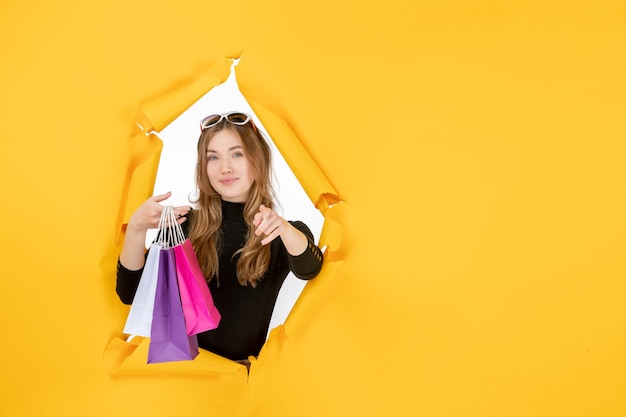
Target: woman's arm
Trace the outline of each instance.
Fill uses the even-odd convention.
[[[121,301],[125,304],[131,304],[134,298],[135,293],[138,287],[146,257],[145,244],[147,230],[158,227],[163,207],[158,203],[170,197],[171,193],[168,193],[152,197],[142,204],[132,215],[127,226],[123,247],[118,260],[117,271],[116,291]],[[187,206],[175,207],[174,210],[177,216],[186,216],[192,207]],[[177,223],[182,224],[186,219],[186,217],[181,217]]]
[[[261,205],[258,212],[254,218],[253,223],[256,228],[255,233],[257,236],[266,235],[260,243],[264,245],[269,243],[279,236],[280,236],[283,243],[288,253],[293,256],[301,255],[306,250],[308,243],[308,238],[301,232],[271,209]]]
[[[311,279],[318,275],[321,269],[323,261],[323,254],[319,247],[314,243],[312,234],[303,222],[288,222],[272,210],[262,205],[255,217],[253,223],[256,228],[255,234],[258,236],[263,235],[267,236],[260,242],[265,245],[279,236],[288,254],[291,269],[298,278],[305,279]]]
[[[158,227],[163,207],[160,203],[170,197],[172,193],[168,193],[155,196],[148,199],[135,211],[129,220],[123,245],[119,260],[124,267],[130,270],[138,270],[143,267],[145,260],[145,242],[148,229],[153,229]],[[179,217],[185,215],[191,210],[191,206],[174,207],[174,212],[179,218],[178,223],[181,224],[186,220],[186,217]]]
[[[297,256],[290,255],[288,256],[290,267],[290,269],[294,274],[297,277],[304,280],[308,280],[316,277],[321,270],[323,263],[323,253],[319,247],[315,244],[313,235],[308,227],[303,223],[299,221],[289,222],[294,227],[307,237],[307,247],[303,253]]]

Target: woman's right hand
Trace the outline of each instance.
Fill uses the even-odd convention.
[[[158,227],[161,215],[164,208],[160,203],[171,196],[171,192],[154,196],[148,199],[137,208],[130,218],[126,230],[124,242],[120,256],[120,261],[123,266],[131,270],[139,270],[144,265],[145,242],[148,229],[153,229]],[[181,224],[186,221],[186,217],[182,217],[190,212],[191,206],[174,207],[174,212],[178,219],[178,223]]]
[[[153,196],[149,198],[137,208],[130,218],[128,224],[128,228],[135,232],[144,232],[149,229],[153,229],[158,227],[160,219],[164,206],[158,203],[166,200],[171,196],[171,192],[167,193]],[[186,219],[185,215],[191,211],[191,206],[179,206],[174,208],[174,213],[178,219],[178,224],[182,224]]]

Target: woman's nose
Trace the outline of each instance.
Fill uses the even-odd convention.
[[[222,160],[221,170],[223,173],[227,173],[232,172],[232,167],[230,162],[231,161],[226,158],[227,159]]]

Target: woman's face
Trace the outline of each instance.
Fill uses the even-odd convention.
[[[214,135],[207,145],[207,172],[211,185],[221,196],[224,201],[241,203],[247,201],[251,187],[254,181],[254,177],[248,157],[243,148],[241,139],[235,131],[228,129],[222,129]]]

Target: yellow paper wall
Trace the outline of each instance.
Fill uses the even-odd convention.
[[[4,298],[1,307],[3,334],[0,363],[3,379],[1,416],[167,415],[280,416],[412,415],[433,416],[622,416],[626,414],[626,242],[626,149],[624,115],[626,108],[626,7],[619,0],[588,2],[395,1],[294,3],[282,0],[235,2],[111,1],[99,4],[69,0],[37,4],[7,0],[0,3],[0,26],[2,62],[0,121],[4,232],[2,247]],[[288,322],[275,330],[247,380],[244,370],[205,354],[199,363],[137,370],[131,366],[113,373],[115,353],[134,348],[109,344],[120,337],[127,311],[114,293],[119,226],[133,206],[149,195],[160,144],[139,131],[134,122],[147,120],[145,106],[171,94],[191,100],[205,86],[225,79],[224,57],[242,55],[237,78],[245,96],[287,122],[342,203],[326,212],[333,225],[326,239],[342,243],[320,280],[308,286]],[[184,99],[171,111],[184,111]]]

